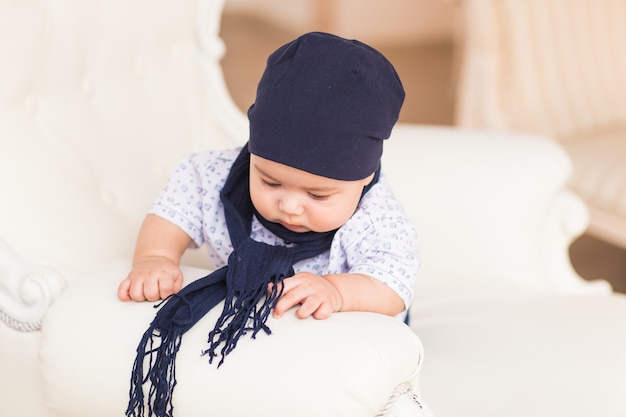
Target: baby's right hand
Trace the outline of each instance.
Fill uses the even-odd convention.
[[[120,283],[118,290],[118,297],[123,301],[154,301],[167,298],[170,295],[177,292],[182,288],[183,280],[183,276],[179,267],[169,259],[161,257],[151,257],[135,263],[127,278]]]

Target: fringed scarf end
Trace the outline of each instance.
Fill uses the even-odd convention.
[[[176,355],[180,347],[183,333],[178,329],[171,327],[166,331],[156,328],[154,322],[145,333],[139,345],[131,376],[130,399],[125,413],[127,417],[144,417],[147,405],[147,416],[164,417],[173,417],[173,402],[172,404],[173,393],[176,383],[175,373]],[[148,382],[150,383],[147,398],[144,393],[143,386]],[[155,347],[155,339],[159,339],[160,343]],[[144,362],[147,356],[148,364]]]
[[[209,363],[213,363],[214,357],[221,356],[217,366],[219,368],[224,362],[226,356],[234,350],[240,337],[252,331],[251,338],[255,339],[257,334],[262,331],[269,335],[271,330],[266,323],[272,311],[283,292],[284,286],[283,280],[285,276],[270,280],[269,288],[265,285],[254,290],[238,291],[237,295],[228,295],[225,300],[223,312],[217,321],[214,329],[209,334],[208,339],[209,347],[201,353],[209,357]]]

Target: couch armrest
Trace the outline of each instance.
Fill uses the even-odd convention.
[[[0,240],[0,341],[0,367],[3,376],[0,380],[0,403],[3,415],[26,416],[35,415],[45,417],[43,390],[39,373],[38,357],[41,335],[40,331],[44,315],[50,305],[59,294],[64,286],[64,279],[54,270],[29,263],[21,259]]]
[[[578,276],[570,265],[568,248],[573,239],[584,231],[588,223],[586,207],[579,198],[565,189],[570,173],[570,162],[565,152],[552,141],[536,136],[465,130],[456,128],[422,127],[399,124],[385,147],[382,166],[396,193],[416,225],[421,238],[422,254],[421,279],[456,282],[461,275],[466,286],[483,283],[511,284],[533,290],[556,292],[584,292],[589,291],[610,292],[610,286],[603,281],[589,283]]]
[[[43,316],[55,297],[59,295],[66,283],[59,273],[52,269],[32,264],[19,258],[11,249],[0,240],[0,321],[13,330],[25,332],[40,330]]]
[[[270,317],[268,324],[272,331],[271,335],[259,334],[255,340],[245,336],[219,369],[200,353],[206,346],[207,335],[221,311],[219,305],[186,333],[177,357],[176,369],[178,384],[174,393],[175,416],[233,416],[258,415],[314,417],[325,416],[358,417],[375,415],[380,410],[389,406],[390,396],[408,383],[416,393],[418,372],[422,362],[422,345],[413,331],[395,318],[371,313],[339,313],[327,320],[298,320],[292,312],[277,320]],[[116,296],[117,283],[128,272],[130,261],[111,264],[70,284],[48,311],[42,331],[41,366],[47,403],[52,414],[69,417],[122,415],[127,405],[131,370],[138,342],[155,314],[153,303],[120,302]],[[188,267],[183,270],[187,281],[206,275],[207,271]]]

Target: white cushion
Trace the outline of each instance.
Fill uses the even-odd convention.
[[[406,125],[399,124],[385,145],[383,167],[398,198],[415,224],[419,234],[422,250],[419,280],[439,280],[464,276],[468,283],[489,280],[496,286],[503,282],[543,291],[577,292],[589,290],[589,285],[571,270],[567,250],[572,239],[583,231],[587,224],[587,211],[580,199],[564,190],[570,173],[570,162],[562,148],[550,140],[539,136],[516,134],[505,135],[489,132]],[[607,293],[609,287],[599,283],[596,290]]]
[[[423,341],[426,355],[420,378],[423,394],[439,417],[482,417],[491,416],[522,417],[591,416],[614,417],[623,416],[626,408],[626,333],[619,323],[626,315],[626,297],[622,295],[606,296],[583,295],[561,296],[489,288],[468,290],[460,278],[458,285],[436,285],[418,286],[418,298],[412,308],[412,327]]]
[[[207,335],[220,312],[219,305],[184,335],[176,366],[178,379],[174,403],[177,416],[252,416],[293,417],[296,409],[298,417],[318,417],[322,416],[355,417],[372,416],[385,406],[396,386],[407,381],[416,387],[418,371],[421,365],[422,347],[418,338],[406,325],[391,317],[370,313],[341,313],[324,322],[313,319],[300,320],[289,313],[279,320],[269,319],[272,335],[259,334],[255,340],[244,336],[219,369],[199,353],[206,347]],[[128,272],[128,262],[112,263],[94,274],[72,283],[55,302],[46,316],[42,337],[41,368],[46,386],[46,401],[52,411],[64,417],[108,417],[122,414],[127,405],[131,370],[138,342],[155,313],[152,303],[121,302],[115,297],[118,281]],[[206,271],[188,268],[184,272],[189,280],[205,275]]]

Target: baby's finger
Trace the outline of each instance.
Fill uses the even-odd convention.
[[[130,293],[129,294],[131,284],[131,280],[127,278],[121,282],[118,288],[118,298],[123,301],[129,301],[131,300]]]
[[[276,318],[280,318],[286,311],[299,304],[300,304],[305,297],[298,291],[298,287],[285,291],[276,304],[274,308],[273,315]]]
[[[178,283],[182,281],[181,279],[160,278],[158,281],[158,290],[160,299],[165,299],[174,293],[175,293],[180,289]]]
[[[312,312],[312,316],[317,320],[325,320],[329,318],[333,315],[334,311],[333,307],[332,306],[329,302],[322,302],[314,312]]]
[[[129,295],[131,300],[140,302],[141,301],[146,301],[146,297],[144,293],[144,282],[141,280],[132,280],[129,289]]]
[[[296,310],[296,316],[301,319],[304,319],[314,314],[321,306],[319,298],[314,296],[310,296],[302,302],[300,307]]]
[[[157,301],[162,297],[160,296],[159,281],[156,279],[151,279],[143,282],[143,293],[145,300],[150,301]]]

